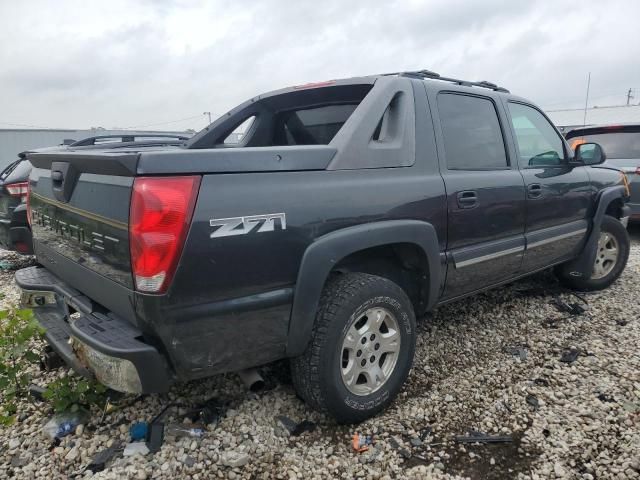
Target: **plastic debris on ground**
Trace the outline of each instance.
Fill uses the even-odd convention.
[[[0,260],[0,270],[11,270],[13,267],[13,263],[7,260]]]
[[[66,364],[65,363],[61,356],[56,352],[47,344],[40,360],[40,369],[43,371],[52,371],[62,367]]]
[[[355,433],[352,437],[352,447],[356,452],[361,453],[366,451],[374,444],[373,435],[360,435],[359,433]]]
[[[33,384],[30,384],[28,388],[29,394],[33,399],[38,401],[42,401],[44,400],[43,395],[46,389],[37,385]]]
[[[516,357],[518,357],[521,361],[525,361],[527,359],[528,353],[527,349],[523,346],[507,346],[503,348],[504,352]]]
[[[481,432],[473,431],[469,431],[469,435],[455,436],[454,439],[456,443],[461,443],[465,444],[470,443],[508,443],[513,442],[512,436],[508,435],[501,436],[497,435],[488,435]]]
[[[547,387],[549,386],[549,382],[547,379],[543,378],[537,378],[535,379],[534,380],[534,384],[541,386]]]
[[[579,315],[583,314],[586,310],[584,306],[578,303],[568,303],[558,297],[556,297],[549,303],[556,308],[558,312],[563,313],[567,313],[571,315]],[[576,297],[583,301],[586,306],[586,301],[580,297]]]
[[[534,410],[538,410],[539,406],[539,400],[533,395],[529,394],[526,398],[526,403],[533,407]]]
[[[128,457],[126,456],[131,456],[137,454],[143,455],[147,455],[150,451],[145,442],[133,442],[126,445],[123,452],[123,456]]]
[[[568,350],[563,353],[560,359],[560,362],[567,363],[571,363],[575,362],[581,353],[582,352],[578,349],[574,348]]]
[[[175,423],[173,424],[169,424],[164,426],[164,432],[165,436],[172,436],[177,438],[186,437],[201,438],[205,435],[205,430],[200,426],[192,426],[184,424],[179,424]]]
[[[130,427],[129,431],[131,440],[136,441],[145,440],[147,436],[148,430],[148,424],[145,422],[137,422]]]
[[[407,459],[411,458],[412,454],[411,453],[408,449],[401,445],[401,443],[393,437],[391,437],[390,440],[391,445],[403,458]]]
[[[94,473],[96,473],[104,470],[111,459],[114,458],[119,451],[123,449],[120,442],[115,442],[112,446],[98,452],[94,456],[90,464],[84,469]]]
[[[298,436],[306,432],[310,432],[314,431],[316,427],[316,423],[306,420],[306,419],[300,422],[297,422],[286,416],[282,415],[275,418],[284,426],[291,436]]]
[[[149,426],[147,439],[146,443],[151,453],[155,453],[161,449],[162,444],[164,440],[164,422],[154,421]]]
[[[44,426],[43,430],[51,439],[62,438],[74,432],[77,426],[85,423],[89,418],[89,412],[83,409],[77,409],[79,410],[66,412],[54,415]]]

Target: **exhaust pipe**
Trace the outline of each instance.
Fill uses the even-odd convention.
[[[263,389],[265,385],[264,379],[262,377],[255,368],[251,368],[243,370],[237,372],[237,373],[241,380],[249,391],[253,392],[257,392]]]

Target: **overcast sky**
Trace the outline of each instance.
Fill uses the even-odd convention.
[[[588,71],[592,76],[590,105],[625,104],[627,89],[635,88],[635,103],[640,102],[640,1],[592,0],[553,1],[485,0],[376,1],[328,0],[317,1],[249,0],[196,2],[187,0],[34,1],[0,0],[0,128],[15,128],[18,124],[49,127],[136,127],[150,129],[201,129],[207,123],[203,111],[211,111],[214,118],[245,99],[272,89],[314,81],[392,71],[426,68],[458,78],[493,81],[549,109],[583,106]]]

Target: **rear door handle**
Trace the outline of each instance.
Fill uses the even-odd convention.
[[[476,207],[478,204],[478,199],[476,191],[462,191],[457,194],[457,200],[458,206],[462,209],[468,209]]]
[[[542,188],[541,184],[531,184],[529,185],[528,186],[528,198],[533,198],[531,199],[540,198],[542,195]]]

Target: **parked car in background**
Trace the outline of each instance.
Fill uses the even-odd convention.
[[[608,159],[601,167],[613,167],[625,173],[627,177],[631,194],[631,199],[628,205],[631,209],[630,221],[640,221],[640,124],[626,124],[622,125],[593,126],[574,129],[567,133],[566,137],[573,150],[582,143],[597,143],[601,145]]]
[[[26,201],[28,178],[31,171],[31,164],[24,157],[22,153],[20,158],[8,165],[0,174],[0,247],[11,250],[15,250],[23,254],[32,254],[31,231],[27,221],[26,210]]]
[[[33,254],[30,226],[27,220],[26,200],[28,179],[32,168],[25,156],[30,152],[49,153],[63,151],[80,151],[98,149],[141,148],[164,147],[177,146],[188,140],[189,136],[162,134],[136,134],[134,135],[106,135],[89,137],[79,141],[52,147],[47,147],[20,153],[17,160],[8,165],[0,174],[0,247],[9,250],[14,250],[22,254]]]

